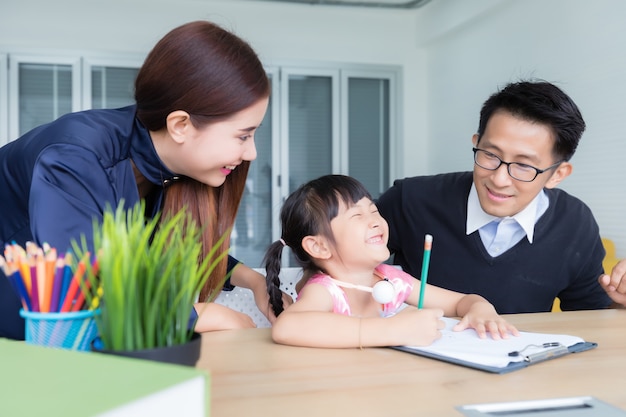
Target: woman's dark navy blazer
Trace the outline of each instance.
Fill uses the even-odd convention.
[[[0,239],[1,249],[7,243],[15,242],[23,246],[28,240],[42,245],[45,241],[60,252],[70,249],[73,238],[77,240],[84,234],[90,247],[92,243],[93,218],[100,219],[108,203],[115,208],[123,200],[126,207],[131,207],[140,200],[131,161],[148,180],[157,185],[174,176],[163,164],[157,154],[148,131],[135,117],[135,105],[117,109],[90,110],[66,115],[53,122],[36,128],[0,148]],[[19,316],[20,302],[5,277],[0,275],[0,337],[24,338],[24,322]],[[147,213],[155,214],[159,210],[163,192],[160,186],[147,204]],[[230,258],[229,270],[238,262]]]

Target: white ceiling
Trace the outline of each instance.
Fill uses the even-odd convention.
[[[432,0],[256,0],[259,1],[265,1],[281,3],[295,3],[315,5],[343,6],[366,7],[397,8],[406,8],[408,9],[421,7]]]

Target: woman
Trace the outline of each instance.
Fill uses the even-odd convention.
[[[255,52],[246,42],[212,23],[198,21],[186,24],[171,31],[156,44],[139,71],[135,84],[135,105],[115,110],[93,110],[66,115],[49,124],[38,127],[0,149],[1,202],[0,244],[14,241],[22,245],[31,240],[41,244],[46,242],[60,251],[70,249],[71,241],[85,234],[90,245],[93,218],[100,219],[107,205],[115,207],[122,202],[129,208],[142,198],[146,201],[146,217],[152,217],[161,209],[165,215],[186,207],[199,224],[206,226],[202,242],[205,256],[218,238],[232,228],[244,187],[250,162],[256,158],[254,135],[266,112],[270,91],[268,78]],[[230,271],[230,284],[252,289],[258,306],[272,320],[263,276],[229,258],[217,267],[201,293],[201,301],[222,284],[224,276]],[[23,339],[24,325],[18,314],[20,303],[5,279],[0,281],[0,336]],[[254,326],[251,317],[212,303],[204,308],[196,326],[198,331]],[[226,239],[221,250],[228,250],[229,243]]]

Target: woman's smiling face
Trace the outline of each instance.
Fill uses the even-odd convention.
[[[268,104],[268,99],[264,99],[222,121],[211,123],[200,128],[191,127],[182,144],[176,148],[176,155],[169,156],[170,163],[168,167],[174,172],[194,179],[202,183],[215,187],[221,186],[228,175],[244,161],[253,161],[257,156],[254,135],[263,120]]]

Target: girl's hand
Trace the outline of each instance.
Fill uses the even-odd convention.
[[[477,333],[480,338],[486,338],[486,333],[489,332],[494,340],[507,339],[512,334],[518,337],[519,333],[516,327],[506,321],[505,319],[498,315],[494,307],[489,302],[478,302],[474,303],[459,323],[454,326],[453,331],[461,331],[472,327]]]
[[[443,316],[443,310],[439,309],[418,309],[413,306],[407,306],[395,315],[386,319],[393,324],[390,329],[398,339],[395,345],[426,346],[431,344],[441,337],[441,330],[445,328],[445,324],[441,319]]]

